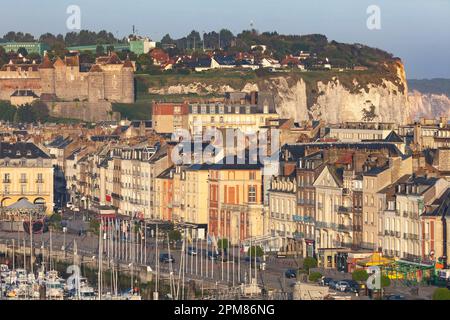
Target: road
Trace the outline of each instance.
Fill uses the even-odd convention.
[[[220,259],[212,261],[206,258],[207,246],[206,241],[198,241],[192,245],[197,247],[198,254],[194,256],[186,254],[184,259],[185,281],[192,279],[215,285],[236,286],[241,282],[248,283],[250,271],[253,278],[256,272],[253,264],[250,270],[250,264],[245,261],[245,254],[241,253],[239,260],[238,248],[230,248],[227,262]],[[158,241],[157,245],[154,238],[148,238],[145,254],[144,245],[132,244],[123,240],[112,242],[104,241],[103,259],[129,263],[133,260],[136,265],[148,265],[155,271],[158,258],[160,253],[169,253],[169,249],[166,241]],[[291,268],[296,269],[300,262],[293,259],[279,259],[268,255],[265,270],[256,270],[259,285],[263,286],[266,290],[272,289],[291,292],[294,280],[285,278],[284,274],[286,270]],[[98,247],[99,241],[98,236],[79,235],[75,233],[52,232],[51,242],[53,250],[62,250],[65,244],[67,253],[73,253],[74,243],[76,243],[78,253],[87,256],[98,256]],[[23,246],[24,236],[27,248],[30,246],[30,236],[23,233],[0,231],[0,243],[7,244],[11,248],[13,238],[16,246]],[[161,274],[168,274],[172,271],[175,276],[180,275],[181,255],[181,246],[176,249],[170,248],[170,252],[175,260],[174,264],[159,262]],[[33,247],[38,248],[50,248],[50,233],[33,236]],[[158,257],[156,253],[156,246],[158,246]],[[203,254],[199,249],[203,248]]]

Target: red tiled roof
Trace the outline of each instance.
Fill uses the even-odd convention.
[[[45,54],[42,62],[40,66],[38,67],[41,69],[52,69],[54,68],[52,63],[47,54],[46,55]]]

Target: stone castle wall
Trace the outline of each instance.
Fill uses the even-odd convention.
[[[120,120],[120,114],[112,112],[112,103],[103,101],[101,102],[51,102],[47,103],[48,108],[51,116],[60,118],[77,119],[84,121],[89,121],[96,122],[94,121],[113,120]]]
[[[37,95],[46,94],[55,94],[58,100],[71,101],[83,101],[94,102],[103,101],[127,103],[134,103],[134,72],[132,68],[127,68],[120,64],[102,66],[102,71],[98,72],[80,72],[79,67],[63,66],[59,65],[52,68],[45,69],[43,68],[33,72],[13,71],[0,71],[0,100],[10,100],[10,97],[15,90],[22,89],[32,89]]]

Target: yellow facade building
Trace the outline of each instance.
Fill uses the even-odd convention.
[[[54,192],[53,183],[53,169],[51,157],[36,145],[32,143],[17,142],[13,144],[2,142],[0,145],[0,205],[3,209],[17,202],[23,198],[34,204],[38,204],[44,206],[46,214],[51,214],[53,211],[54,200],[53,196]]]

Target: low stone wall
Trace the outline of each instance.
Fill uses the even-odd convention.
[[[109,102],[48,102],[47,105],[51,116],[60,118],[64,118],[77,119],[85,121],[93,121],[116,120],[120,120],[120,114],[112,111],[112,104]]]
[[[0,221],[0,231],[4,231],[15,232],[20,231],[18,232],[23,232],[23,222],[21,221]]]

